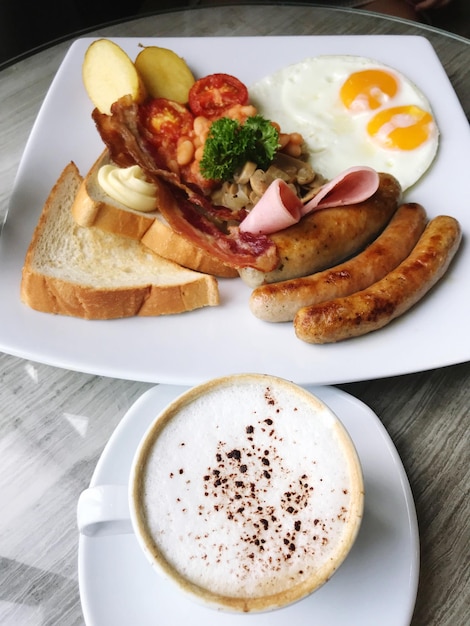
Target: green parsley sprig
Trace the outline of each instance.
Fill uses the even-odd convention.
[[[203,157],[200,163],[200,170],[203,176],[207,179],[226,181],[232,180],[235,173],[248,161],[256,163],[259,168],[266,169],[274,158],[279,146],[279,133],[270,121],[258,114],[247,119],[244,124],[230,118],[224,117],[215,120],[210,127],[209,134],[204,145]]]

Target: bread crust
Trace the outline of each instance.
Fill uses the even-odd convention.
[[[219,304],[218,290],[211,282],[196,282],[174,286],[145,286],[117,289],[96,288],[85,285],[74,284],[57,278],[41,274],[28,267],[24,269],[21,285],[21,299],[28,306],[38,311],[54,314],[65,315],[90,320],[107,320],[137,316],[156,316],[185,313],[204,306],[215,306]]]
[[[96,277],[90,274],[88,281],[61,277],[62,265],[67,263],[68,258],[61,258],[59,265],[41,259],[38,251],[47,236],[46,229],[51,220],[55,220],[59,211],[70,211],[71,198],[78,192],[82,179],[75,164],[71,162],[65,168],[51,191],[40,216],[25,257],[20,288],[20,297],[25,304],[38,311],[71,316],[87,319],[104,320],[135,316],[155,316],[180,313],[205,306],[214,306],[220,304],[216,277],[182,268],[150,252],[144,253],[151,256],[150,264],[155,263],[155,283],[149,280],[146,284],[106,286],[100,285]],[[86,228],[87,243],[92,246],[95,237],[107,249],[115,242],[117,248],[122,245],[122,238],[93,228]],[[77,237],[77,231],[84,228],[75,224],[70,212],[67,232],[60,232],[61,237]],[[143,246],[138,242],[128,241],[124,252],[132,265],[132,251],[138,253]],[[164,275],[167,270],[175,274],[176,279],[169,284],[157,281],[159,274]],[[59,237],[56,246],[60,246],[63,240]],[[100,258],[92,259],[99,266]],[[177,279],[181,271],[181,280]],[[53,247],[54,243],[46,242]]]
[[[78,191],[74,202],[72,206],[72,214],[78,225],[85,227],[96,227],[115,234],[129,237],[140,241],[155,219],[155,212],[149,213],[138,212],[127,209],[117,207],[103,201],[90,197],[85,178]]]
[[[110,161],[109,151],[104,150],[87,173],[79,190],[72,208],[73,217],[78,224],[88,227],[93,226],[112,233],[136,239],[161,256],[190,269],[220,277],[231,278],[239,277],[237,270],[226,265],[172,230],[158,211],[146,213],[128,208],[99,192],[96,179],[99,168]],[[154,180],[158,190],[157,203],[170,204],[175,201],[164,185]]]

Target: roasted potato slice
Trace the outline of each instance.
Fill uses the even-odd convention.
[[[195,81],[194,76],[185,61],[170,49],[154,46],[146,46],[138,55],[135,61],[135,65],[145,85],[148,92],[152,97],[157,98],[161,97],[173,100],[179,103],[183,104],[187,103],[189,90]]]
[[[147,96],[145,85],[132,61],[126,53],[120,46],[108,39],[100,39],[93,42],[86,51],[82,67],[82,77],[88,96],[101,113],[109,114],[111,105],[122,96],[129,95],[137,102],[142,102]]]

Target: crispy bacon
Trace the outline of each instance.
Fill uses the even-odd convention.
[[[267,236],[241,232],[237,226],[227,226],[227,233],[222,233],[218,226],[199,211],[193,201],[184,194],[181,190],[173,189],[172,194],[174,199],[173,203],[161,202],[160,211],[175,232],[192,241],[200,247],[218,258],[227,265],[238,268],[245,267],[255,267],[259,269],[263,267],[277,267],[278,261],[278,255],[277,248]]]
[[[140,165],[143,170],[178,185],[180,181],[176,174],[163,168],[162,164],[158,162],[156,152],[151,150],[151,146],[146,139],[144,127],[140,124],[139,107],[130,96],[124,96],[111,106],[111,115],[103,114],[96,109],[92,111],[92,116],[101,137],[108,149],[113,162],[120,167],[126,167],[136,164]]]
[[[266,272],[276,268],[279,261],[276,245],[266,235],[255,235],[239,232],[238,223],[244,218],[244,212],[234,213],[221,207],[214,207],[201,193],[182,182],[176,173],[165,169],[158,161],[158,157],[146,137],[146,131],[139,119],[139,107],[129,96],[125,96],[112,105],[111,115],[105,115],[95,109],[92,114],[99,133],[110,153],[111,158],[119,167],[127,167],[134,164],[139,165],[150,179],[156,179],[169,185],[175,202],[161,202],[160,211],[174,230],[227,265],[237,268],[250,267]]]

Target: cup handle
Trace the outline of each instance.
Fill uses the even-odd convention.
[[[77,507],[77,520],[79,532],[86,536],[102,536],[122,534],[128,534],[133,532],[130,515],[128,500],[128,487],[124,485],[101,485],[85,489],[80,495]]]

